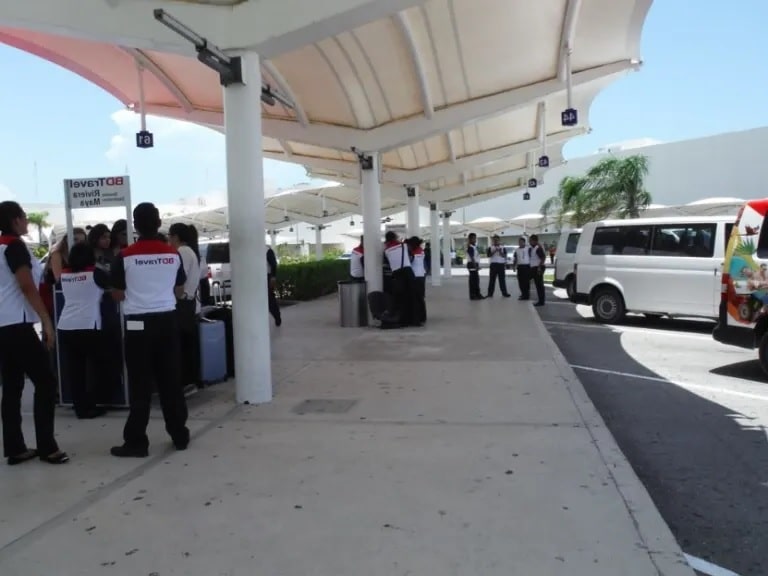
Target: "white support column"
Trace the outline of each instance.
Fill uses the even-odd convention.
[[[275,249],[277,244],[276,241],[277,235],[277,231],[275,230],[270,230],[270,245],[273,250]]]
[[[315,228],[315,257],[317,261],[322,260],[323,256],[323,252],[322,235],[323,226],[318,224]]]
[[[430,203],[431,253],[431,272],[432,286],[441,286],[440,252],[440,243],[439,216],[436,203]]]
[[[240,403],[261,404],[272,400],[272,384],[265,234],[265,214],[262,141],[262,125],[260,99],[262,86],[259,55],[249,52],[241,55],[243,84],[233,84],[223,89],[225,129],[230,250],[231,254],[234,351],[236,370],[236,401]]]
[[[368,292],[383,291],[383,249],[381,233],[381,190],[379,178],[379,162],[378,153],[365,153],[360,155],[360,161],[362,177],[362,198],[364,241],[364,271]]]
[[[419,195],[418,186],[408,186],[407,189],[407,233],[408,237],[418,236],[420,233],[420,224],[419,220],[420,216],[419,205]]]
[[[443,242],[442,249],[444,264],[443,273],[446,278],[451,278],[452,276],[451,256],[452,240],[450,218],[452,214],[451,212],[443,212]]]

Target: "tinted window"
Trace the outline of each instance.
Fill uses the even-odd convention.
[[[576,253],[579,237],[580,239],[580,233],[572,233],[568,236],[566,245],[565,252],[569,254]]]
[[[651,226],[618,226],[599,228],[595,229],[591,250],[592,255],[647,255],[650,247]]]
[[[698,257],[712,257],[714,253],[714,246],[717,224],[707,224],[677,225],[674,224],[654,227],[654,234],[651,254],[655,256]]]
[[[230,264],[230,258],[229,243],[215,243],[207,245],[206,260],[208,264]]]

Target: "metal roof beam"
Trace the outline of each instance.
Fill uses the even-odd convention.
[[[421,189],[421,193],[425,196],[425,199],[431,202],[439,202],[450,201],[452,197],[464,195],[469,195],[473,196],[485,190],[494,189],[505,186],[516,184],[519,179],[525,177],[529,174],[529,168],[523,168],[483,178],[468,181],[466,186],[461,184],[449,186],[432,190]]]
[[[405,12],[401,12],[396,15],[395,19],[408,47],[416,75],[418,79],[424,115],[427,119],[432,119],[434,115],[434,107],[424,63],[415,41],[410,22]]]
[[[296,116],[298,122],[301,127],[305,128],[309,126],[309,121],[305,110],[294,92],[284,77],[274,65],[271,61],[266,60],[262,62],[262,66],[275,81],[279,89],[290,101],[293,105],[293,110]]]
[[[131,48],[121,48],[128,54],[140,65],[154,76],[171,94],[186,113],[192,112],[194,107],[191,101],[173,79],[148,56],[140,50]]]
[[[566,60],[567,55],[573,48],[573,43],[580,10],[581,8],[582,0],[568,0],[567,3],[561,34],[557,77],[560,82],[565,82],[567,73]]]

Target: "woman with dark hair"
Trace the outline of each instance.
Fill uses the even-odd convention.
[[[34,323],[42,323],[44,343],[52,349],[55,339],[53,323],[38,292],[42,271],[40,264],[20,237],[28,232],[27,215],[17,202],[0,202],[0,372],[3,388],[1,407],[4,454],[9,465],[16,465],[37,457],[46,463],[59,464],[69,461],[68,455],[59,449],[54,434],[56,382],[45,348],[35,332]],[[21,401],[26,375],[35,386],[34,401],[34,419],[37,442],[37,450],[27,448],[22,431]]]
[[[89,229],[87,240],[89,245],[93,251],[96,264],[104,267],[108,273],[109,267],[114,255],[110,249],[112,237],[109,227],[104,224],[98,224]]]
[[[200,384],[200,354],[199,331],[197,315],[201,311],[198,296],[200,272],[199,255],[189,226],[182,223],[175,223],[169,228],[168,243],[178,251],[186,279],[181,296],[177,299],[176,308],[177,313],[181,348],[181,373],[183,386],[196,385]]]
[[[65,303],[57,327],[60,341],[62,358],[65,362],[75,412],[78,419],[89,419],[101,416],[106,410],[96,408],[96,396],[88,381],[89,367],[92,375],[97,375],[98,382],[102,385],[102,372],[100,368],[103,361],[100,345],[100,339],[102,323],[100,306],[104,290],[108,284],[108,279],[105,271],[95,266],[96,259],[92,248],[86,244],[76,244],[71,250],[69,256],[69,267],[63,270],[61,280]]]
[[[114,222],[111,231],[111,241],[110,245],[113,252],[116,256],[123,248],[125,248],[129,245],[127,234],[127,222],[125,219],[121,219]]]

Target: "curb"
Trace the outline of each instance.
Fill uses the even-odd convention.
[[[595,407],[591,401],[578,377],[550,335],[538,313],[530,306],[530,312],[534,317],[534,322],[546,347],[551,353],[555,363],[582,421],[605,465],[612,482],[622,499],[629,515],[632,519],[640,541],[655,568],[657,576],[695,576],[694,571],[688,564],[683,552],[671,531],[659,512],[649,494],[624,455]]]

